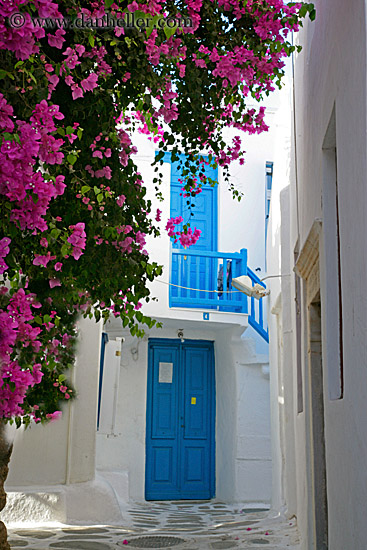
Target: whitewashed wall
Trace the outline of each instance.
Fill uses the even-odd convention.
[[[78,323],[80,336],[77,352],[76,367],[72,374],[73,382],[78,389],[78,398],[65,406],[61,420],[46,426],[33,425],[25,431],[21,429],[15,431],[9,428],[9,436],[14,438],[14,445],[6,487],[8,494],[8,504],[0,516],[7,524],[40,521],[86,522],[120,520],[120,512],[112,489],[103,482],[95,479],[95,439],[97,392],[101,334],[102,327],[93,320],[81,319]]]
[[[149,330],[143,340],[138,341],[121,328],[120,323],[112,321],[106,326],[112,346],[116,337],[124,337],[120,367],[120,377],[115,424],[111,430],[102,430],[97,433],[97,467],[103,477],[111,482],[121,503],[131,500],[144,500],[145,474],[145,442],[148,353],[148,337],[177,338],[178,322],[184,330],[184,339],[214,340],[216,371],[216,497],[227,502],[237,502],[261,505],[269,504],[271,495],[270,429],[269,420],[269,383],[253,347],[240,339],[244,327],[234,323],[185,323],[176,319],[165,322],[165,328]]]
[[[344,398],[337,400],[330,400],[328,374],[335,365],[328,363],[327,349],[337,345],[336,337],[327,332],[326,297],[331,290],[326,274],[325,251],[329,245],[322,228],[320,243],[320,281],[322,317],[323,383],[325,432],[329,550],[365,549],[367,539],[367,527],[365,523],[367,475],[367,426],[366,421],[367,373],[364,367],[367,358],[366,329],[367,323],[366,268],[366,5],[362,0],[351,3],[342,0],[316,0],[317,15],[315,23],[307,22],[298,37],[304,49],[296,58],[295,88],[296,146],[293,139],[293,155],[297,156],[298,182],[291,172],[290,182],[288,234],[280,225],[286,218],[286,204],[272,205],[271,237],[275,245],[269,256],[268,270],[280,268],[285,275],[289,266],[281,263],[287,256],[289,264],[293,265],[293,252],[298,238],[301,251],[315,218],[323,219],[326,198],[323,194],[323,142],[334,105],[336,114],[337,169],[339,201],[344,363]],[[296,354],[294,299],[294,276],[289,289],[278,283],[272,283],[272,304],[278,312],[277,318],[289,323],[287,327],[278,324],[278,343],[274,342],[277,331],[276,318],[270,320],[272,342],[270,352],[271,371],[284,388],[284,412],[293,411],[289,419],[294,428],[286,431],[281,415],[282,387],[274,391],[272,407],[280,422],[273,425],[274,434],[278,434],[278,444],[275,454],[278,473],[275,496],[276,502],[287,505],[289,513],[296,513],[302,541],[301,550],[314,550],[314,510],[311,475],[312,451],[311,444],[309,376],[306,323],[307,308],[303,308],[301,330],[303,343],[301,351],[304,411],[297,411]],[[288,336],[291,353],[284,357]],[[287,169],[282,176],[287,185]]]
[[[184,328],[185,338],[207,339],[215,341],[217,414],[216,419],[216,497],[228,502],[269,503],[271,496],[270,405],[268,372],[266,368],[268,361],[268,348],[248,325],[246,315],[210,310],[210,321],[203,321],[203,310],[168,308],[169,285],[157,281],[151,284],[151,294],[159,299],[143,306],[143,312],[163,322],[164,329],[148,331],[143,342],[132,339],[117,321],[112,321],[105,326],[110,338],[124,337],[120,370],[120,381],[115,424],[109,434],[102,430],[97,435],[97,466],[102,475],[112,483],[121,502],[144,499],[146,398],[148,337],[177,338],[177,329]],[[280,98],[276,95],[269,103],[268,123],[272,130],[259,136],[244,137],[244,148],[247,152],[245,165],[234,164],[232,168],[232,180],[244,196],[241,202],[234,202],[219,173],[218,208],[218,250],[225,252],[234,252],[247,247],[249,266],[254,270],[259,267],[259,276],[265,276],[265,187],[266,161],[274,161],[275,116]],[[162,211],[161,238],[148,240],[150,259],[164,265],[164,271],[160,280],[169,283],[170,241],[163,229],[170,214],[170,164],[163,164],[163,183],[160,190],[166,200],[161,204],[155,199],[151,165],[155,154],[155,146],[144,136],[139,135],[135,140],[138,150],[136,160],[152,201],[154,214],[157,207]]]
[[[279,93],[275,97],[267,100],[268,107],[266,121],[270,127],[269,131],[263,134],[243,137],[243,148],[246,152],[246,163],[242,166],[235,162],[231,167],[232,181],[238,190],[243,192],[244,196],[240,202],[233,200],[232,195],[222,180],[221,170],[219,174],[218,203],[218,250],[224,252],[236,252],[243,248],[248,248],[248,264],[253,270],[260,268],[257,273],[260,277],[265,275],[265,167],[266,161],[273,161],[273,151],[276,128],[274,118],[279,101]],[[138,148],[138,153],[135,158],[153,204],[153,215],[158,207],[162,212],[162,219],[160,223],[162,234],[158,239],[150,238],[147,246],[152,260],[164,265],[164,271],[161,279],[168,282],[169,276],[170,240],[164,229],[167,220],[170,216],[170,163],[164,163],[162,171],[164,177],[160,190],[165,198],[164,203],[159,203],[154,197],[153,173],[151,165],[155,155],[155,145],[144,136],[137,135],[135,141]],[[151,286],[152,294],[160,299],[157,303],[150,303],[145,308],[145,312],[157,316],[170,316],[168,305],[168,286],[155,281]],[[266,348],[262,347],[259,339],[259,353],[266,353]],[[227,136],[228,141],[237,133],[230,131]],[[250,328],[251,336],[257,338]],[[184,310],[181,318],[186,318]],[[186,310],[187,315],[191,314]]]

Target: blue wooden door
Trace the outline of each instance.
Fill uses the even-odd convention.
[[[217,251],[217,234],[218,230],[217,211],[217,187],[204,186],[201,193],[191,200],[195,204],[190,212],[187,202],[187,198],[183,196],[182,188],[183,184],[178,181],[183,178],[177,161],[171,165],[171,202],[170,213],[171,217],[183,216],[183,221],[182,225],[190,221],[192,229],[197,228],[201,230],[201,234],[197,243],[189,248],[198,251]],[[187,287],[205,289],[216,289],[216,269],[215,262],[211,259],[197,257],[179,258],[174,257],[171,266],[171,282]],[[170,287],[171,306],[181,307],[180,296],[185,298],[190,297],[194,299],[197,293],[192,291]],[[218,176],[217,170],[207,166],[204,173],[213,180],[217,180]],[[175,243],[173,248],[182,248],[181,244]],[[203,298],[208,297],[206,293],[202,293]],[[186,302],[185,307],[189,307]]]
[[[146,444],[146,473],[145,496],[147,500],[208,499],[214,497],[215,469],[214,433],[215,423],[215,392],[213,343],[209,342],[186,341],[182,343],[176,340],[152,339],[149,343]]]

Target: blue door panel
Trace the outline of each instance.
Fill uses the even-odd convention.
[[[183,499],[210,499],[214,494],[214,436],[215,420],[214,405],[215,393],[213,344],[209,342],[201,342],[152,339],[149,344],[146,449],[146,500]],[[160,363],[172,364],[172,379],[160,375]]]
[[[208,468],[209,459],[207,447],[200,444],[195,445],[193,444],[185,444],[183,451],[183,467],[181,471],[181,482],[184,493],[188,495],[192,495],[191,498],[210,499],[212,495],[210,491],[210,478],[209,480],[210,471]],[[197,497],[198,493],[201,497]]]
[[[177,435],[177,425],[176,421],[177,417],[178,398],[176,376],[177,378],[178,352],[178,347],[171,349],[156,347],[154,351],[153,360],[153,374],[152,381],[155,398],[154,405],[155,409],[155,413],[152,418],[152,438],[174,439]],[[159,382],[159,363],[170,363],[173,365],[172,370],[172,383]]]
[[[186,364],[185,375],[185,420],[184,439],[208,439],[210,426],[208,424],[209,395],[208,358],[206,350],[191,348],[184,350],[185,364]]]
[[[165,483],[172,484],[174,479],[173,457],[172,448],[170,447],[158,447],[153,446],[154,476],[154,481],[160,483]]]
[[[217,251],[217,233],[218,229],[217,212],[217,187],[204,186],[201,193],[191,199],[194,204],[192,215],[187,204],[187,200],[182,191],[183,183],[178,180],[183,178],[176,162],[171,164],[171,202],[170,213],[171,217],[183,216],[183,222],[176,228],[181,229],[185,223],[190,222],[192,228],[201,229],[201,234],[199,240],[191,249],[196,250]],[[182,257],[178,258],[174,256],[172,260],[171,271],[171,280],[174,284],[190,288],[211,289],[216,289],[217,266],[214,260],[197,257],[192,257],[188,260]],[[179,288],[172,286],[171,291],[171,305],[178,307],[183,306],[187,308],[191,306],[180,302],[180,295],[184,298],[195,298],[197,292]],[[205,166],[205,173],[215,181],[218,177],[218,170]],[[179,243],[174,243],[174,248],[183,248]],[[209,297],[212,295],[203,292],[201,297]],[[170,161],[169,154],[165,160]]]
[[[146,467],[146,475],[150,480],[149,491],[151,495],[151,499],[158,500],[159,496],[162,492],[166,495],[165,498],[172,499],[176,498],[177,488],[177,449],[173,446],[159,445],[155,444],[150,447],[150,460]]]

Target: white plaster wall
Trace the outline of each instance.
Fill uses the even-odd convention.
[[[282,277],[271,278],[266,281],[270,294],[268,301],[268,321],[270,337],[269,350],[270,378],[270,401],[272,445],[272,507],[276,510],[284,510],[291,515],[294,509],[288,501],[285,487],[290,485],[286,481],[287,477],[294,480],[294,466],[286,462],[287,447],[286,432],[291,429],[293,409],[288,407],[289,383],[292,379],[290,370],[291,354],[289,344],[283,337],[284,325],[289,336],[289,314],[287,310],[288,304],[284,306],[282,292],[289,294],[290,276],[290,269],[289,260],[282,249],[284,245],[287,254],[289,254],[290,229],[289,224],[289,207],[286,217],[282,204],[287,198],[292,169],[291,162],[292,95],[291,63],[287,64],[287,80],[281,99],[280,105],[274,122],[276,135],[274,151],[275,161],[267,243],[267,270],[269,275],[282,275]],[[283,363],[285,358],[289,360],[286,374]],[[287,419],[287,431],[285,423]]]
[[[300,209],[300,223],[301,243],[305,239],[315,217],[322,215],[322,144],[334,102],[336,106],[336,123],[342,278],[345,397],[341,400],[329,401],[328,396],[326,362],[325,319],[323,319],[323,344],[325,419],[329,530],[329,549],[334,550],[349,548],[366,548],[367,528],[365,520],[365,502],[367,482],[367,428],[366,421],[367,374],[364,367],[367,357],[365,333],[367,323],[366,314],[366,201],[366,24],[365,1],[353,2],[353,10],[345,1],[316,2],[318,17],[311,36],[308,25],[299,39],[306,44],[305,53],[301,54],[296,73],[297,82],[299,139]],[[327,282],[324,275],[323,243],[321,243],[321,290],[323,310]],[[305,497],[300,502],[300,514],[305,508]]]
[[[269,504],[271,500],[272,472],[271,465],[270,418],[270,406],[269,383],[266,365],[256,363],[246,363],[236,364],[237,400],[237,411],[238,409],[236,448],[236,487],[235,500]]]
[[[182,325],[185,339],[213,340],[215,348],[216,376],[216,497],[227,502],[241,501],[239,502],[266,503],[270,501],[270,484],[265,483],[269,476],[269,447],[270,431],[267,427],[262,412],[266,417],[268,380],[262,379],[257,388],[254,380],[236,376],[238,367],[246,349],[241,339],[244,327],[237,325],[192,322]],[[139,501],[144,500],[145,472],[145,442],[148,347],[148,337],[177,338],[177,327],[184,322],[176,319],[175,321],[166,320],[163,330],[153,329],[140,342],[124,331],[116,321],[112,321],[106,327],[111,339],[117,336],[123,336],[125,340],[122,347],[119,393],[115,428],[112,434],[97,433],[97,467],[103,476],[107,475],[111,482],[124,480],[125,486],[118,497],[122,502],[127,498]],[[249,468],[243,471],[237,465],[237,460],[262,456],[257,465],[257,476],[264,481],[258,487],[248,482]],[[252,389],[259,399],[256,415],[250,408],[251,402],[247,398]],[[238,450],[237,443],[241,439],[243,448]],[[261,367],[252,365],[251,369],[260,371]],[[246,434],[250,436],[246,444],[244,440]]]
[[[274,120],[280,100],[280,93],[275,93],[273,97],[266,99],[267,113],[265,120],[270,127],[269,131],[259,135],[243,135],[243,148],[246,152],[246,161],[242,167],[237,161],[231,165],[231,181],[243,195],[242,201],[233,200],[232,195],[223,180],[221,170],[219,170],[218,205],[218,250],[224,252],[237,252],[242,248],[248,248],[248,265],[254,270],[260,267],[259,276],[264,276],[265,272],[265,167],[266,161],[274,161],[273,151],[276,132],[276,125]],[[164,228],[170,215],[170,163],[164,163],[162,168],[163,180],[160,190],[165,200],[160,203],[155,196],[153,180],[154,173],[150,165],[154,159],[156,149],[154,143],[150,142],[146,136],[137,133],[134,140],[139,152],[134,158],[137,163],[153,205],[152,212],[154,217],[157,207],[162,211],[162,219],[159,224],[162,233],[159,238],[148,238],[147,243],[150,259],[164,266],[164,271],[160,279],[167,283],[169,279],[170,248],[171,244]],[[168,285],[155,281],[150,286],[153,296],[158,297],[158,303],[148,303],[144,309],[145,314],[164,317],[168,315]],[[224,137],[229,143],[238,132],[229,129]],[[260,353],[266,352],[259,339],[258,344]],[[180,317],[186,318],[185,311],[181,311]],[[251,337],[257,338],[257,333],[252,333]]]
[[[320,253],[324,387],[326,458],[328,510],[329,550],[365,549],[367,538],[366,512],[367,462],[367,426],[366,421],[367,376],[366,313],[366,196],[366,21],[365,4],[362,0],[351,3],[340,0],[316,0],[317,17],[315,23],[307,22],[298,37],[304,49],[296,58],[295,103],[296,125],[295,129],[298,177],[297,188],[295,179],[291,177],[290,240],[281,244],[288,249],[290,260],[298,237],[301,250],[315,218],[322,218],[322,145],[334,103],[336,107],[336,124],[343,308],[344,378],[345,394],[342,400],[329,400],[327,376],[325,298],[328,283],[325,272],[324,250],[327,245],[321,234]],[[313,550],[313,510],[310,467],[310,404],[307,355],[306,312],[304,308],[302,332],[303,388],[304,410],[297,414],[295,407],[296,385],[293,379],[296,473],[296,510],[302,541],[302,550]],[[269,264],[279,265],[279,209],[271,229],[274,246]],[[294,295],[294,283],[288,296],[282,286],[282,307],[291,303]],[[276,372],[276,345],[271,344],[270,351],[271,371]],[[276,456],[279,464],[284,457],[278,445]],[[277,335],[274,322],[270,320],[271,336]],[[278,503],[285,488],[278,483]],[[295,334],[295,316],[291,313],[291,329]],[[297,205],[300,213],[297,223]],[[284,345],[285,330],[281,336]],[[295,342],[293,335],[293,358]]]
[[[52,520],[68,517],[68,509],[72,509],[75,498],[87,502],[93,492],[88,484],[93,482],[95,474],[95,437],[97,393],[101,332],[101,325],[92,320],[81,319],[78,323],[79,331],[76,365],[71,376],[79,397],[64,408],[62,419],[46,426],[33,425],[27,430],[20,429],[15,432],[14,446],[6,488],[10,496],[9,506],[4,510],[4,515],[13,521],[31,519],[34,514],[34,501],[40,502],[39,519]],[[74,519],[82,518],[88,522],[87,510],[79,506],[79,512],[74,514]],[[70,487],[69,494],[65,495],[65,485]],[[79,488],[75,493],[72,488],[75,483]],[[26,497],[17,498],[22,491]],[[7,509],[13,509],[13,514],[8,513]]]
[[[78,323],[79,331],[76,365],[72,373],[73,381],[78,391],[78,398],[65,406],[61,420],[44,426],[40,425],[33,425],[27,430],[16,430],[13,453],[11,459],[7,487],[10,491],[13,486],[47,485],[82,482],[92,480],[94,475],[95,426],[96,410],[101,325],[92,320],[81,319]]]

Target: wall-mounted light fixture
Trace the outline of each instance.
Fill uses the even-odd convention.
[[[265,296],[269,295],[270,291],[265,288],[261,285],[257,283],[252,287],[252,281],[250,277],[246,275],[243,276],[237,277],[232,279],[232,286],[244,293],[248,296],[255,298],[259,300]]]
[[[248,296],[255,298],[259,300],[264,297],[270,294],[270,290],[266,290],[263,286],[257,283],[252,287],[252,281],[250,277],[245,275],[232,279],[232,286],[244,293]],[[265,277],[260,280],[263,281],[269,278],[274,278],[290,276],[290,274],[281,274],[279,275],[270,275]]]

